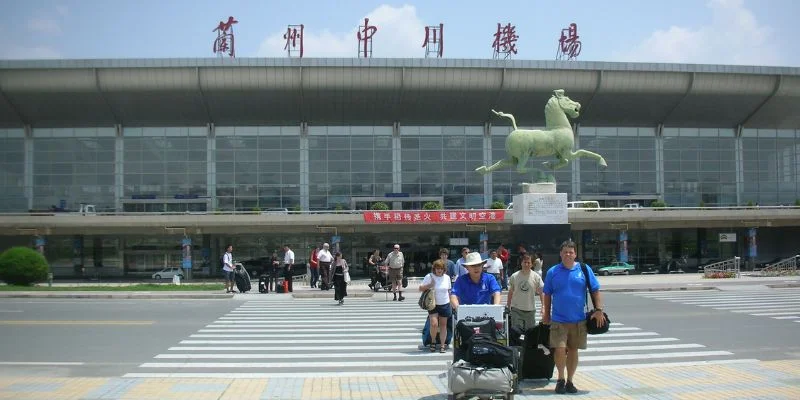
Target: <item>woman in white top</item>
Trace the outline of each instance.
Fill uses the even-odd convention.
[[[438,348],[439,352],[444,353],[447,349],[446,339],[447,335],[447,327],[448,319],[452,317],[452,311],[449,300],[451,285],[450,277],[445,272],[446,268],[444,262],[440,259],[433,262],[432,268],[432,272],[426,275],[419,287],[419,291],[423,292],[429,289],[434,289],[434,294],[436,307],[429,312],[430,326],[430,334],[431,338],[430,351],[433,352],[437,350],[436,338],[438,330]]]

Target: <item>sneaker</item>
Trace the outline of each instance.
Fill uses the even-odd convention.
[[[401,296],[398,298],[398,301],[404,301],[405,299],[405,297]]]
[[[557,383],[555,389],[555,393],[558,394],[565,394],[566,392],[565,384],[565,380],[561,379],[556,381],[558,382]]]
[[[569,393],[573,394],[578,392],[578,390],[571,381],[567,381],[565,387],[566,392]]]

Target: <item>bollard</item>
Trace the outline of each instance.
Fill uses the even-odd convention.
[[[53,274],[54,273],[50,272],[48,274],[48,287],[52,287],[53,278]]]
[[[176,274],[174,275],[173,276],[172,283],[175,285],[180,285],[181,283],[180,276]]]

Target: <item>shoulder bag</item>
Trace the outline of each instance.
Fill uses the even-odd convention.
[[[605,319],[605,323],[600,327],[597,326],[597,322],[592,318],[592,311],[586,311],[586,317],[587,333],[592,335],[601,334],[608,332],[610,323],[610,320],[607,314],[603,312]],[[586,283],[587,288],[586,297],[587,295],[586,307],[588,307],[588,298],[591,298],[590,293],[591,289],[589,277],[588,270],[585,264],[581,263],[580,264]],[[593,308],[595,308],[594,300],[592,299]]]

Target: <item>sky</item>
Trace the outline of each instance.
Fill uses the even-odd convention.
[[[444,24],[444,58],[492,59],[492,44],[498,24],[515,26],[517,54],[511,58],[521,60],[554,60],[556,56],[560,34],[570,23],[576,23],[582,50],[576,59],[584,61],[644,62],[786,66],[800,67],[799,23],[800,0],[578,0],[566,1],[518,0],[495,1],[410,0],[406,1],[304,0],[286,1],[260,0],[0,0],[0,36],[6,39],[0,49],[0,59],[197,58],[215,57],[211,49],[217,34],[211,31],[231,15],[239,22],[234,27],[236,57],[287,57],[283,36],[289,24],[304,24],[304,57],[357,57],[358,40],[356,34],[365,17],[377,30],[373,38],[373,58],[423,58],[426,50],[422,48],[425,26]]]

